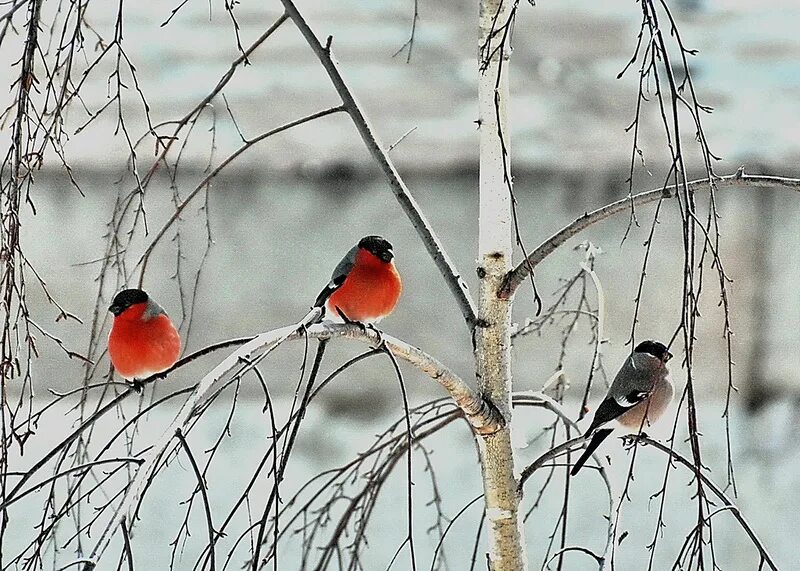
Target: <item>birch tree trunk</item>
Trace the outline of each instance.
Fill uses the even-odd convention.
[[[479,52],[480,188],[479,237],[479,271],[480,285],[478,325],[476,329],[476,366],[478,386],[482,394],[496,405],[506,420],[505,425],[499,432],[479,438],[489,547],[489,564],[492,571],[521,571],[527,568],[511,442],[511,414],[510,318],[513,298],[501,299],[498,292],[507,273],[512,268],[512,223],[506,106],[508,98],[508,40],[515,3],[510,0],[481,0],[479,20],[480,31]]]

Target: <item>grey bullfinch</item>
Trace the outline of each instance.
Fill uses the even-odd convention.
[[[592,436],[590,443],[571,470],[571,475],[575,475],[598,446],[614,429],[601,427],[614,419],[625,428],[639,432],[643,426],[650,425],[662,415],[672,399],[674,390],[669,378],[666,364],[672,356],[665,345],[657,341],[647,340],[637,345],[633,352],[626,360],[614,379],[605,398],[597,409],[589,429],[585,432],[585,438]]]

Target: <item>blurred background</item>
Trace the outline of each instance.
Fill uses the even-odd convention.
[[[191,330],[177,284],[175,231],[156,249],[143,286],[183,326],[189,352],[221,339],[246,335],[292,323],[303,315],[343,254],[362,236],[377,232],[393,242],[405,289],[398,310],[381,324],[384,331],[425,349],[473,384],[471,341],[456,304],[346,115],[336,114],[275,136],[247,151],[183,212],[180,230],[182,280],[192,280],[204,254],[209,227],[213,243],[200,275]],[[514,29],[510,111],[512,163],[522,236],[529,250],[581,214],[626,195],[637,79],[635,72],[616,78],[632,55],[642,17],[639,3],[614,1],[523,3]],[[476,291],[478,144],[477,120],[476,11],[475,3],[421,0],[413,50],[397,53],[409,37],[414,7],[412,0],[297,1],[318,35],[329,36],[343,72],[386,147],[406,135],[390,154],[469,285]],[[797,195],[784,190],[742,189],[718,191],[723,261],[731,282],[735,393],[731,413],[731,447],[737,471],[738,505],[784,568],[796,566],[793,532],[799,510],[796,431],[800,422],[800,230]],[[715,109],[703,122],[719,174],[731,174],[743,164],[747,173],[800,176],[800,38],[800,6],[788,0],[753,2],[687,0],[670,2],[686,46],[700,51],[690,62],[699,100]],[[116,197],[134,188],[126,144],[113,107],[76,134],[75,130],[109,99],[112,59],[92,71],[68,117],[72,135],[65,149],[80,195],[55,157],[46,160],[32,190],[37,212],[23,219],[23,249],[61,303],[85,322],[54,322],[55,313],[37,287],[29,288],[33,316],[72,350],[85,351],[97,293],[98,264]],[[339,102],[322,67],[292,25],[287,22],[258,50],[202,116],[185,147],[174,182],[160,171],[144,196],[149,233],[138,229],[127,256],[134,262],[172,211],[174,196],[186,196],[207,172],[248,138]],[[124,5],[124,44],[155,124],[180,118],[210,91],[238,55],[236,26],[242,46],[251,44],[281,13],[278,2],[242,2],[235,7],[236,25],[220,3],[188,2],[169,19],[176,4],[143,0]],[[398,387],[388,362],[356,368],[327,389],[308,416],[290,481],[298,483],[351,457],[403,410]],[[536,283],[547,307],[563,281],[578,272],[585,255],[573,248],[586,239],[603,250],[594,266],[603,286],[607,310],[603,362],[611,378],[625,357],[653,207],[647,205],[625,241],[627,214],[600,223],[566,244],[537,269]],[[727,360],[716,274],[709,270],[695,357],[704,458],[714,480],[726,483],[725,405]],[[669,340],[680,320],[682,257],[678,205],[669,202],[662,210],[647,271],[637,336]],[[666,459],[647,449],[639,457],[633,501],[624,506],[623,526],[632,533],[617,553],[619,569],[639,569],[656,528],[656,502],[647,498],[661,487]],[[447,511],[451,516],[479,491],[479,475],[468,430],[463,425],[436,443]],[[188,490],[194,478],[187,466],[171,465],[174,477],[152,491],[149,507],[161,514],[157,525],[141,528],[133,543],[142,547],[137,562],[154,569],[164,568],[171,517],[180,518],[178,490]],[[538,390],[557,368],[562,325],[517,340],[514,357],[515,390]],[[232,466],[255,462],[250,451],[264,443],[261,388],[243,386],[246,396],[217,474],[225,482]],[[693,523],[688,473],[671,477],[667,527],[655,555],[655,569],[669,568]],[[603,546],[606,503],[594,472],[573,498],[570,543]],[[639,142],[647,163],[634,178],[634,192],[660,187],[669,158],[656,106],[644,111]],[[83,367],[42,338],[41,357],[34,364],[39,399],[46,403],[48,387],[61,390],[80,386]],[[571,386],[566,406],[576,416],[594,349],[588,320],[569,341],[564,370]],[[758,558],[740,530],[722,515],[714,535],[722,569],[755,569]],[[267,366],[270,391],[287,407],[296,386],[303,348],[282,349]],[[561,495],[555,487],[541,505],[542,520],[529,525],[530,554],[542,553],[560,510]],[[402,537],[380,526],[365,557],[367,569],[385,569]],[[122,113],[134,139],[147,132],[143,101],[133,88],[122,97]],[[85,18],[100,36],[113,35],[117,5],[94,3]],[[453,527],[451,569],[466,568],[457,546],[472,536],[479,509],[473,507],[472,519]],[[26,456],[56,440],[66,409],[41,423]],[[437,384],[404,368],[412,402],[443,395]],[[170,387],[189,385],[223,357],[216,354],[169,377]],[[542,414],[519,414],[520,447],[537,436],[549,419]],[[514,319],[521,324],[536,313],[529,285],[518,295]],[[323,368],[328,371],[363,348],[336,342]],[[624,482],[629,458],[612,442],[614,481]],[[139,437],[155,434],[172,418],[168,409],[152,415]],[[138,169],[151,167],[153,142],[139,148]],[[401,495],[387,495],[386,518],[405,505]],[[419,539],[429,557],[437,542],[418,525]],[[7,41],[0,51],[5,62],[16,61],[19,47]],[[670,368],[680,392],[686,377],[677,358]],[[691,171],[703,177],[699,152],[688,152]],[[19,70],[6,64],[0,82],[11,86]],[[571,554],[567,569],[587,569],[587,560]],[[20,506],[20,530],[37,521]],[[683,123],[689,148],[695,132],[688,115]],[[669,436],[674,415],[651,435]],[[542,443],[521,451],[522,460],[535,458]],[[593,408],[603,392],[598,387],[589,402]]]

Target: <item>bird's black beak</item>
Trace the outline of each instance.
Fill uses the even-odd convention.
[[[383,261],[387,263],[391,262],[394,256],[393,251],[391,250],[384,250],[379,254],[379,258]]]
[[[113,304],[109,306],[108,311],[110,311],[113,315],[117,316],[122,313],[123,309],[123,308],[118,305],[114,304]]]
[[[672,359],[673,355],[668,351],[665,353],[664,360],[665,363]]]

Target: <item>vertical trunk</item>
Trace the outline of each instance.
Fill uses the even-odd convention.
[[[492,435],[479,437],[485,498],[490,566],[492,571],[518,571],[527,569],[510,434],[511,406],[510,329],[511,299],[501,299],[496,295],[505,275],[511,269],[512,225],[508,147],[508,131],[506,127],[506,105],[508,97],[507,40],[514,3],[509,0],[482,0],[480,8],[479,80],[480,146],[479,276],[480,280],[479,322],[476,331],[476,367],[480,391],[496,405],[507,421],[504,428]]]

